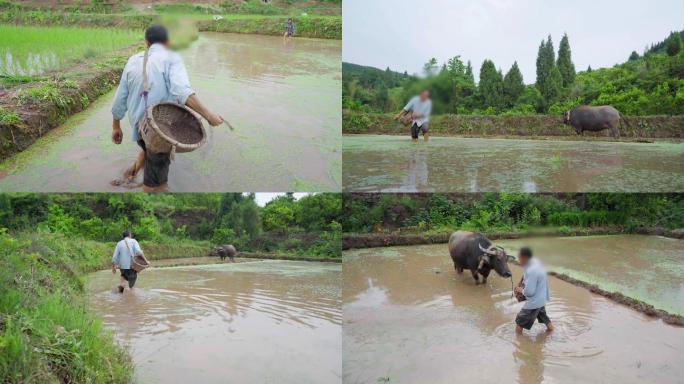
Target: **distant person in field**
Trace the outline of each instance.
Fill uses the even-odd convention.
[[[123,293],[125,288],[124,284],[127,282],[130,289],[134,288],[137,278],[137,272],[132,267],[132,262],[133,258],[136,254],[140,254],[147,261],[143,254],[139,244],[136,240],[132,238],[130,231],[126,230],[122,234],[123,239],[116,245],[112,259],[112,273],[116,275],[116,269],[120,269],[120,282],[118,286],[119,293]]]
[[[292,18],[289,18],[286,24],[285,33],[284,32],[284,37],[293,37],[295,32],[295,28],[296,28],[295,24]]]
[[[420,133],[422,133],[425,141],[429,141],[429,119],[432,108],[432,103],[430,99],[430,94],[428,90],[423,90],[418,96],[414,96],[403,109],[399,114],[395,116],[394,120],[402,120],[406,125],[410,124],[412,140],[417,141]]]
[[[525,304],[515,319],[516,325],[516,333],[521,335],[524,329],[530,330],[536,320],[546,326],[548,333],[554,329],[545,309],[545,305],[550,299],[547,276],[545,269],[539,260],[533,257],[532,249],[524,247],[520,250],[518,258],[521,265],[524,269],[523,277],[521,281],[514,290],[516,296],[522,295]]]
[[[180,56],[169,49],[168,31],[163,26],[154,25],[145,30],[145,38],[149,56],[146,70],[150,87],[146,104],[143,95],[143,72],[144,52],[137,53],[128,60],[121,77],[112,108],[113,120],[112,140],[116,144],[121,144],[123,136],[120,122],[128,112],[133,139],[142,148],[134,164],[123,174],[126,181],[132,181],[140,170],[144,168],[143,191],[148,192],[162,192],[168,189],[167,185],[170,162],[170,153],[153,154],[146,151],[145,144],[139,135],[138,128],[145,114],[145,105],[149,107],[160,102],[172,102],[188,106],[202,116],[213,126],[217,126],[223,122],[221,116],[208,110],[201,102],[190,85],[186,68]],[[113,181],[116,186],[122,181]]]

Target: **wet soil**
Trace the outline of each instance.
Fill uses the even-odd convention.
[[[409,383],[414,382],[446,383],[459,382],[496,383],[505,382],[532,383],[571,382],[677,382],[684,372],[680,362],[684,356],[684,328],[671,326],[558,279],[550,278],[551,300],[546,307],[556,329],[548,335],[540,323],[520,337],[515,334],[513,321],[522,304],[511,298],[511,282],[493,274],[486,285],[476,285],[468,274],[456,275],[445,244],[344,251],[343,291],[343,380],[350,383],[373,382]],[[514,281],[521,277],[521,269],[511,265]]]
[[[428,142],[412,143],[409,137],[393,136],[351,135],[343,138],[344,175],[343,180],[344,190],[350,192],[482,192],[500,191],[541,192],[672,192],[684,190],[684,143],[636,143],[582,142],[434,137]]]
[[[341,268],[339,264],[272,261],[251,261],[208,265],[149,269],[139,275],[135,290],[119,294],[113,291],[119,277],[106,270],[91,274],[87,285],[92,309],[103,315],[105,325],[113,330],[116,339],[129,347],[134,360],[137,380],[145,383],[178,382],[215,383],[238,382],[268,382],[291,383],[314,382],[340,382],[341,368]],[[160,260],[152,264],[164,264]]]
[[[178,155],[170,168],[169,185],[171,191],[178,192],[290,190],[295,191],[338,191],[341,185],[341,117],[339,111],[341,100],[341,42],[331,40],[297,39],[284,40],[277,37],[201,32],[199,39],[181,53],[187,67],[193,88],[206,106],[228,120],[236,129],[231,131],[223,126],[212,128],[207,125],[208,144],[191,153]],[[72,117],[62,126],[53,130],[25,151],[0,165],[0,191],[45,191],[56,192],[101,191],[125,191],[129,189],[110,185],[111,180],[120,176],[135,158],[138,148],[130,139],[131,129],[126,118],[122,123],[124,142],[118,146],[111,144],[111,102],[115,93],[111,92],[99,99],[85,111]]]

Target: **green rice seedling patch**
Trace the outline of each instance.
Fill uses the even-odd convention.
[[[58,70],[85,59],[95,58],[111,52],[131,45],[141,40],[140,32],[132,30],[116,28],[101,28],[24,26],[0,24],[0,77],[11,76],[17,78],[41,75],[49,71]]]

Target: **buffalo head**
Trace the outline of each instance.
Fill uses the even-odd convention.
[[[512,275],[510,270],[507,264],[509,257],[505,252],[505,250],[501,247],[491,245],[487,248],[482,247],[479,243],[478,245],[483,254],[482,258],[480,263],[481,265],[485,263],[492,267],[500,276],[505,277],[511,277]]]

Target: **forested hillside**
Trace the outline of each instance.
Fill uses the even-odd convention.
[[[473,77],[473,64],[457,55],[440,65],[434,58],[424,64],[423,72],[417,76],[345,63],[343,65],[343,107],[348,110],[380,113],[395,112],[401,109],[409,98],[424,89],[432,91],[433,113],[437,114],[512,115],[523,115],[540,113],[559,114],[577,105],[613,105],[626,115],[684,115],[684,50],[682,46],[682,32],[672,32],[667,39],[648,47],[643,55],[632,52],[625,63],[609,68],[579,70],[573,65],[570,38],[563,35],[557,51],[550,35],[540,43],[536,63],[536,79],[524,79],[516,62],[505,72],[490,59],[481,63],[479,79]]]
[[[339,257],[339,234],[341,229],[338,220],[341,209],[341,197],[337,194],[321,194],[309,195],[297,200],[291,195],[283,195],[261,207],[256,204],[254,195],[237,193],[217,194],[186,194],[179,193],[162,195],[126,194],[0,194],[0,228],[5,228],[14,233],[30,232],[47,233],[60,233],[68,237],[100,242],[110,242],[119,241],[122,230],[131,229],[137,239],[145,243],[157,245],[187,244],[201,246],[206,250],[213,244],[234,244],[240,251],[275,252],[316,256]]]

